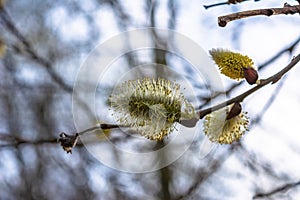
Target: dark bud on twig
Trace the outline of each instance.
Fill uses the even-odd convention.
[[[246,67],[248,68],[244,68],[244,76],[246,80],[250,85],[255,84],[258,79],[258,75],[257,71],[254,68],[250,67]]]
[[[60,136],[57,141],[58,142],[60,143],[64,150],[65,151],[72,154],[72,148],[74,148],[76,146],[78,139],[79,134],[77,133],[74,135],[69,135],[63,132],[58,136]]]
[[[227,115],[226,120],[228,120],[240,114],[242,110],[241,104],[239,102],[235,102],[231,109]]]

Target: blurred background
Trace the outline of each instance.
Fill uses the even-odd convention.
[[[282,7],[285,2],[295,5],[298,1],[247,1],[236,4],[214,6],[205,9],[204,5],[210,5],[224,1],[194,0],[113,0],[69,0],[61,1],[39,0],[0,0],[0,8],[0,181],[0,199],[167,199],[300,199],[300,169],[300,151],[298,126],[300,106],[300,90],[298,89],[300,69],[299,63],[285,77],[276,84],[267,86],[247,98],[243,103],[243,109],[248,112],[251,120],[250,129],[238,144],[219,146],[205,158],[200,158],[200,144],[205,139],[201,130],[190,148],[181,159],[157,171],[137,174],[118,171],[104,165],[92,156],[80,142],[71,155],[67,154],[56,141],[60,132],[76,133],[72,110],[72,92],[78,70],[93,49],[113,36],[122,32],[147,27],[154,27],[174,30],[186,36],[202,47],[207,52],[213,48],[225,48],[245,54],[252,58],[259,70],[260,78],[266,78],[286,66],[300,51],[300,24],[299,15],[261,16],[253,17],[231,22],[223,29],[217,25],[217,17],[239,11],[272,7]],[[213,95],[209,93],[209,85],[191,78],[192,85],[203,92],[197,93],[197,108],[206,108]],[[243,81],[239,83],[222,76],[223,84],[228,98],[233,97],[252,87]],[[177,60],[163,51],[154,51],[147,55],[148,62],[170,65],[176,65]],[[175,68],[186,75],[190,73],[187,64],[182,63]],[[124,57],[128,66],[140,58],[138,54],[133,57],[129,55]],[[160,45],[168,47],[162,38],[154,32]],[[160,144],[150,141],[147,145],[158,149]],[[111,90],[108,85],[107,92]]]

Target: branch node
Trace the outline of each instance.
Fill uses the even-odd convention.
[[[286,3],[284,3],[284,7],[292,7],[290,4]]]
[[[207,9],[211,6],[208,5],[203,5],[204,8]]]
[[[219,17],[218,20],[218,25],[221,27],[225,27],[227,24],[227,20],[222,17],[223,18]]]
[[[266,9],[266,15],[269,16],[273,15],[274,13],[273,9]]]
[[[77,133],[74,135],[69,135],[63,132],[58,136],[60,136],[57,140],[57,142],[59,142],[63,148],[67,153],[71,153],[72,155],[72,147],[73,149],[76,145],[78,140],[79,134]]]

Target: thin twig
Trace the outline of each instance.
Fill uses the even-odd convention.
[[[278,52],[278,53],[266,61],[258,67],[258,70],[261,70],[273,62],[282,55],[287,52],[290,54],[294,51],[296,46],[298,45],[300,41],[300,37],[298,37],[292,44]]]
[[[222,2],[209,5],[204,5],[202,6],[206,9],[219,6],[224,5],[228,5],[228,4],[227,0],[226,2]]]
[[[212,4],[210,5],[204,5],[203,7],[206,9],[219,6],[224,5],[234,4],[243,2],[247,1],[251,1],[249,0],[229,0],[224,2]],[[254,1],[258,1],[260,0],[256,0]]]
[[[240,19],[254,16],[263,15],[267,16],[285,14],[285,15],[290,14],[300,13],[300,5],[298,5],[292,6],[286,3],[285,3],[283,7],[284,8],[273,8],[261,9],[251,10],[234,13],[227,15],[218,17],[218,25],[221,27],[225,27],[227,24],[229,22]]]
[[[271,83],[273,84],[280,80],[281,77],[297,64],[300,60],[300,54],[297,55],[297,56],[293,58],[291,62],[284,68],[277,73],[270,77],[266,79],[260,80],[260,83],[254,87],[243,93],[237,96],[222,103],[203,110],[201,110],[198,112],[201,119],[208,114],[214,111],[222,108],[233,103],[238,102],[242,102],[246,97],[265,86]]]
[[[26,140],[19,138],[13,138],[13,140],[8,142],[9,143],[0,144],[0,148],[13,147],[11,146],[17,147],[23,144],[30,145],[39,145],[48,144],[46,143],[50,144],[53,143],[51,144],[56,144],[57,142],[57,138],[48,139],[32,140]]]
[[[117,128],[124,127],[124,126],[113,124],[101,124],[98,126],[92,127],[84,130],[78,133],[78,135],[82,135],[88,132],[89,132],[102,129],[112,129]]]
[[[269,192],[263,193],[259,193],[254,196],[253,195],[253,199],[255,199],[269,197],[275,194],[280,192],[284,192],[292,188],[296,187],[300,185],[300,181],[292,183],[288,183],[273,190]]]

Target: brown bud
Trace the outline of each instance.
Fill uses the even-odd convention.
[[[250,85],[255,84],[258,78],[258,74],[256,70],[255,69],[251,67],[246,67],[248,68],[244,68],[244,76],[246,80]]]
[[[226,120],[228,120],[240,114],[242,110],[241,104],[239,102],[235,102],[231,109],[227,115]]]

